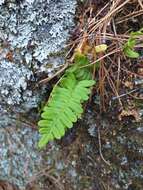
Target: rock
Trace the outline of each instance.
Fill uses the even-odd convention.
[[[7,0],[0,1],[0,74],[0,135],[0,179],[8,180],[12,183],[17,184],[20,188],[24,188],[30,176],[32,176],[34,172],[39,171],[42,163],[43,163],[41,155],[37,149],[38,133],[34,130],[28,127],[22,118],[25,114],[28,121],[30,124],[29,117],[35,117],[33,109],[35,109],[41,101],[47,91],[47,86],[43,86],[36,88],[37,81],[41,79],[44,76],[51,76],[59,67],[59,66],[64,64],[64,56],[60,54],[64,51],[66,43],[69,37],[69,31],[74,27],[74,17],[76,5],[76,0]]]
[[[3,102],[3,104],[7,104],[12,105],[20,104],[22,101],[23,96],[22,91],[25,91],[27,88],[27,81],[31,80],[32,75],[32,71],[31,71],[23,65],[20,66],[20,67],[16,64],[3,60],[2,59],[0,66],[0,73],[2,73],[1,77],[0,78],[1,90],[0,88],[1,94],[1,102]]]
[[[64,63],[64,61],[59,55],[56,59],[49,55],[51,54],[55,54],[61,51],[65,46],[66,41],[69,36],[69,29],[71,29],[73,25],[73,20],[75,9],[76,4],[75,0],[65,1],[67,0],[61,0],[37,1],[31,0],[33,1],[5,1],[5,4],[1,4],[0,27],[1,52],[0,65],[0,71],[4,74],[0,76],[0,102],[4,100],[6,102],[10,105],[21,104],[26,98],[23,97],[24,92],[26,91],[29,83],[32,82],[36,83],[37,79],[35,76],[45,73],[50,75],[58,66]],[[32,91],[30,96],[33,97]]]
[[[11,127],[0,128],[0,145],[1,143],[0,150],[0,177],[3,179],[8,180],[20,186],[20,187],[24,187],[26,182],[32,176],[34,172],[38,171],[39,168],[40,170],[40,163],[42,159],[41,155],[37,153],[39,152],[38,151],[36,147],[36,142],[38,138],[38,134],[30,129],[25,127],[21,127],[17,129],[15,129],[17,128],[13,126]]]

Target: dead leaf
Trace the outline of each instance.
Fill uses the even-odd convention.
[[[83,36],[83,38],[81,42],[80,42],[78,46],[75,50],[75,52],[78,52],[83,54],[86,55],[90,52],[91,52],[91,48],[92,49],[87,38],[87,33],[85,32]]]
[[[125,81],[124,85],[128,88],[133,89],[133,83],[129,81]]]
[[[138,74],[142,76],[143,76],[143,68],[138,68]]]
[[[130,116],[134,117],[135,121],[138,122],[142,119],[141,118],[140,115],[138,111],[134,109],[130,110],[123,110],[119,116],[119,118],[118,116],[119,120],[122,120],[123,117],[127,117]]]
[[[105,44],[101,44],[94,47],[95,48],[95,52],[98,53],[105,52],[107,50],[108,46]]]
[[[14,52],[10,51],[6,54],[6,59],[7,59],[11,62],[13,62],[13,53]]]

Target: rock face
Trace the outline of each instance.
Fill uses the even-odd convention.
[[[73,0],[68,1],[64,0],[52,0],[46,1],[42,0],[22,1],[16,1],[1,3],[0,24],[0,36],[1,46],[0,51],[1,55],[0,60],[0,72],[3,73],[0,77],[0,101],[4,101],[10,105],[19,104],[25,100],[23,90],[25,93],[30,79],[32,82],[36,80],[35,75],[37,75],[41,72],[45,72],[49,75],[59,64],[63,64],[63,62],[60,58],[55,60],[51,60],[48,55],[60,52],[65,45],[66,40],[69,36],[69,29],[71,29],[73,25],[73,20],[75,9],[76,2]]]
[[[23,188],[27,182],[27,180],[34,172],[38,170],[42,159],[36,148],[36,143],[38,139],[38,133],[29,128],[25,127],[23,122],[17,122],[17,115],[20,113],[24,114],[30,112],[30,110],[37,107],[45,91],[45,87],[38,89],[35,88],[37,81],[42,75],[51,76],[60,65],[64,64],[64,57],[55,55],[61,52],[65,47],[66,42],[69,37],[69,32],[74,25],[74,17],[76,5],[76,0],[4,0],[0,1],[0,80],[0,179],[8,179]]]

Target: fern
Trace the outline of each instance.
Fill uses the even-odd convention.
[[[140,30],[135,32],[131,32],[130,36],[127,42],[124,44],[123,49],[124,52],[127,57],[132,58],[137,58],[141,55],[136,51],[135,52],[135,47],[137,44],[137,37],[142,36],[143,34],[143,28],[141,29]]]
[[[55,139],[60,139],[64,136],[67,129],[73,127],[73,123],[74,123],[80,118],[83,111],[82,104],[89,99],[89,96],[91,92],[90,86],[91,88],[95,83],[95,82],[92,78],[90,68],[85,68],[81,69],[80,67],[89,63],[87,57],[81,54],[77,54],[75,57],[75,61],[74,65],[69,68],[66,72],[64,76],[58,85],[54,87],[53,91],[51,93],[50,98],[48,102],[45,106],[41,115],[42,119],[38,122],[39,129],[40,135],[41,133],[41,138],[39,142],[39,147],[41,148],[46,145],[49,141],[51,141]]]

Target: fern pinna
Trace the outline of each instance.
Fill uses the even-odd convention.
[[[53,140],[56,139],[60,139],[64,136],[67,129],[73,127],[73,123],[74,123],[80,118],[83,111],[82,104],[89,99],[89,96],[91,92],[90,86],[91,88],[95,83],[95,82],[92,78],[91,72],[91,68],[87,67],[81,68],[83,66],[89,64],[88,58],[87,57],[83,55],[78,53],[75,57],[75,61],[74,65],[69,68],[66,72],[59,84],[53,88],[53,92],[52,90],[48,103],[45,106],[41,115],[42,119],[38,122],[39,129],[40,135],[41,133],[41,138],[39,142],[39,147],[41,148],[45,146],[48,142]]]

